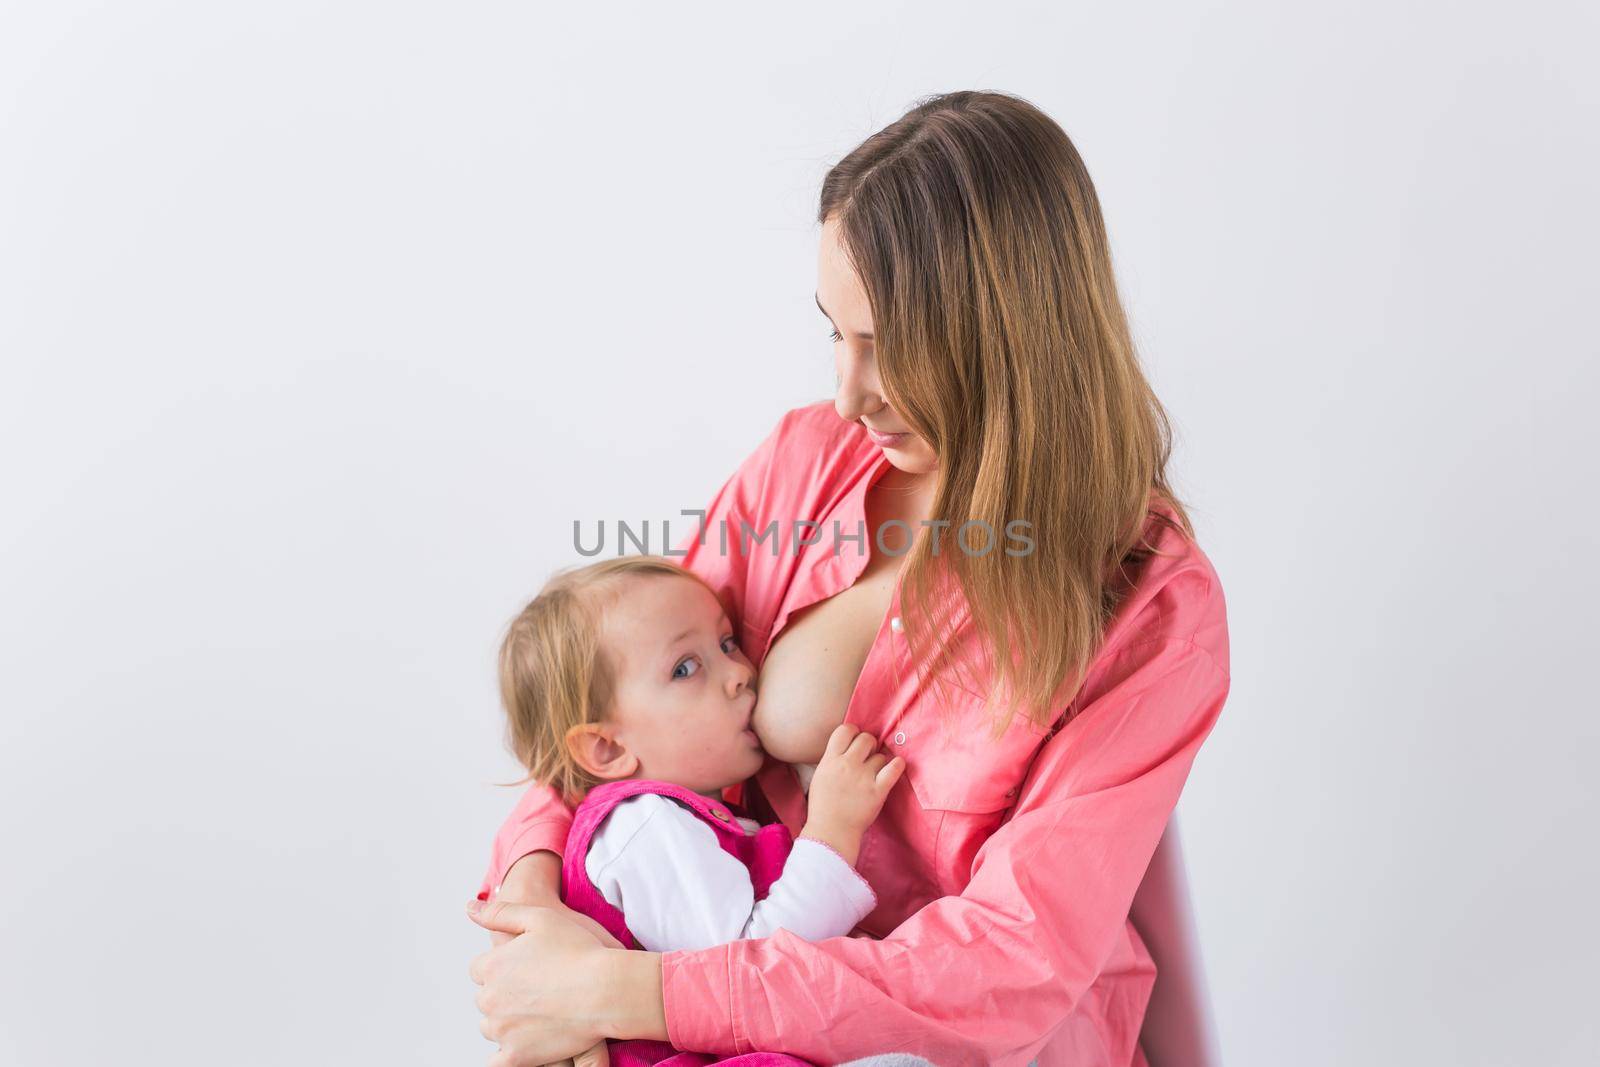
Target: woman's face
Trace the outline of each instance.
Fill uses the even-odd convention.
[[[925,474],[937,468],[936,454],[927,441],[912,432],[883,396],[875,356],[871,310],[866,291],[844,252],[836,220],[831,216],[822,227],[818,266],[817,303],[834,327],[834,353],[837,377],[835,408],[841,418],[862,424],[894,466],[909,474]]]

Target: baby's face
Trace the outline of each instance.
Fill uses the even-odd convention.
[[[731,625],[715,596],[695,579],[669,576],[632,576],[605,610],[602,637],[617,674],[615,701],[607,718],[615,727],[614,740],[640,760],[636,777],[664,780],[703,793],[712,793],[754,775],[764,763],[764,753],[749,723],[756,700],[754,667],[739,647]]]

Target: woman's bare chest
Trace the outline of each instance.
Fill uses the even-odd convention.
[[[762,699],[796,709],[813,708],[818,715],[837,723],[843,720],[849,698],[869,654],[892,598],[897,568],[870,565],[852,586],[793,613],[769,648],[763,661],[760,685]]]
[[[909,539],[903,528],[889,527],[883,538],[884,552],[874,542],[867,566],[850,586],[791,613],[769,645],[760,669],[757,729],[771,754],[790,761],[815,761],[833,728],[845,720],[854,690],[885,622]],[[903,495],[868,493],[866,512],[867,535],[892,518],[901,518],[915,528],[915,519],[905,519],[915,501]]]

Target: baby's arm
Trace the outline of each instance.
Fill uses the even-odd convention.
[[[877,906],[875,894],[853,867],[864,830],[876,817],[886,797],[903,772],[904,760],[877,754],[875,739],[846,724],[834,730],[814,781],[807,822],[766,897],[756,902],[748,868],[720,846],[712,829],[687,808],[666,797],[647,793],[619,803],[600,826],[585,858],[586,873],[608,901],[623,910],[629,928],[643,947],[653,951],[705,948],[741,939],[765,937],[782,928],[812,942],[846,934]]]
[[[782,928],[810,941],[846,934],[877,905],[872,889],[845,860],[818,840],[797,839],[782,872],[763,900],[756,902],[749,869],[720,846],[712,829],[690,810],[666,797],[646,793],[623,802],[613,809],[592,842],[585,864],[589,877],[606,899],[623,910],[627,924],[642,948],[654,951],[705,948],[744,938],[767,936]]]
[[[876,738],[845,722],[832,731],[823,755],[807,785],[808,816],[800,839],[813,839],[831,846],[848,864],[855,865],[863,833],[877,817],[888,794],[904,772],[906,762],[900,757],[890,757],[878,751]]]

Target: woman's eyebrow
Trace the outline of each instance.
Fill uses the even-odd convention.
[[[832,318],[820,302],[820,297],[814,293],[814,298],[819,309],[832,324]],[[874,340],[874,335],[870,332],[865,332],[857,331],[853,334],[858,338],[866,340]]]

